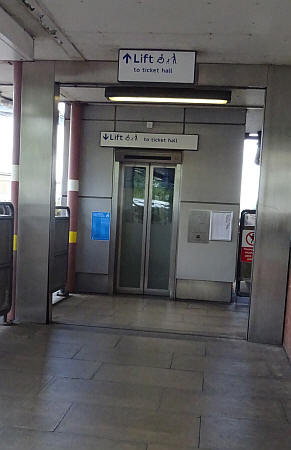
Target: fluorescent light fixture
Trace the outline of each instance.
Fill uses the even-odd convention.
[[[130,87],[109,87],[105,89],[105,97],[113,102],[148,103],[181,104],[195,104],[218,105],[224,105],[230,102],[231,98],[231,92],[229,91],[206,90],[181,88],[148,88],[144,87],[140,88]]]

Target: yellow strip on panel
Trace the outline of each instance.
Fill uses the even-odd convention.
[[[15,233],[13,236],[13,251],[17,251],[17,239],[18,237]]]
[[[77,232],[73,231],[70,231],[69,234],[69,243],[72,244],[77,242]]]

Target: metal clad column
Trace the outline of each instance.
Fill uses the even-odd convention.
[[[57,99],[55,95],[55,62],[23,62],[22,91],[21,133],[20,171],[19,184],[18,237],[16,295],[16,320],[23,321],[45,323],[49,320],[48,284],[49,274],[49,264],[53,238],[52,233],[55,217],[55,141],[57,121]]]
[[[291,206],[290,202],[291,194],[291,139],[290,126],[291,104],[291,66],[270,66],[269,71],[265,112],[261,174],[257,214],[256,236],[251,299],[250,323],[249,328],[249,340],[267,344],[282,345],[287,282],[291,223]]]
[[[17,258],[17,247],[18,225],[18,209],[19,187],[19,170],[20,148],[20,137],[21,115],[21,102],[22,80],[22,62],[13,62],[13,73],[14,77],[13,82],[13,142],[12,165],[11,195],[11,200],[14,207],[14,226],[13,249],[13,270],[12,293],[12,306],[8,316],[8,321],[13,321],[15,318],[15,296],[16,280]]]
[[[70,222],[69,245],[68,272],[68,277],[66,291],[70,292],[74,291],[75,283],[76,261],[76,247],[77,241],[78,219],[78,208],[79,186],[79,166],[80,156],[81,134],[81,103],[73,103],[71,106],[70,129],[69,158],[68,183],[68,205],[70,209]]]

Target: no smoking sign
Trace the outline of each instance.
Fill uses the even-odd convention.
[[[255,236],[255,232],[251,230],[243,230],[242,236],[241,251],[241,261],[243,262],[252,263],[253,259],[254,250]]]

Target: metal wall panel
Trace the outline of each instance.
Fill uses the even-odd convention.
[[[116,131],[142,132],[147,133],[166,133],[183,134],[183,123],[165,122],[154,122],[153,129],[148,129],[146,126],[146,122],[138,122],[116,121]]]
[[[266,65],[228,64],[206,64],[198,64],[198,84],[206,86],[246,87],[263,88],[267,87],[268,73],[268,66]]]
[[[54,219],[55,177],[55,128],[56,119],[54,73],[54,62],[23,62],[23,69],[21,143],[20,166],[19,221],[16,297],[16,316],[19,321],[47,322],[48,302],[48,270],[50,254],[50,236]]]
[[[185,280],[177,279],[176,292],[176,297],[179,299],[184,299],[204,301],[230,302],[232,297],[232,283],[217,282],[209,281]]]
[[[77,292],[93,293],[104,294],[108,293],[108,275],[98,274],[86,273],[82,273],[76,272],[76,288]]]
[[[199,134],[198,151],[194,152],[184,151],[184,160],[182,178],[181,200],[185,201],[229,203],[240,203],[241,178],[243,154],[244,137],[245,129],[244,125],[228,125],[186,124],[185,129],[186,134]]]
[[[82,133],[82,143],[80,165],[80,188],[79,195],[82,196],[105,197],[112,197],[112,178],[113,156],[113,150],[110,148],[103,148],[99,146],[101,131],[114,131],[114,122],[110,121],[95,121],[83,120],[82,123],[83,128]]]
[[[135,121],[172,122],[184,122],[184,108],[180,107],[176,107],[158,106],[154,107],[149,105],[137,106],[131,105],[133,106],[116,106],[116,120]]]
[[[290,216],[291,210],[290,202],[291,194],[291,150],[290,116],[291,112],[291,67],[273,66],[270,68],[266,100],[261,175],[258,207],[255,252],[253,267],[253,275],[249,337],[250,341],[272,344],[282,344],[286,291],[288,271],[289,245],[291,230]]]
[[[64,132],[64,141],[63,162],[63,167],[62,188],[62,206],[66,206],[67,204],[67,192],[68,170],[68,166],[69,150],[70,128],[70,105],[66,103],[65,107],[65,111]]]
[[[85,198],[80,197],[79,200],[78,245],[77,243],[77,260],[76,271],[78,272],[98,274],[108,274],[109,248],[109,241],[101,241],[91,240],[91,230],[92,212],[97,211],[107,211],[111,212],[111,199]]]
[[[178,241],[177,274],[177,279],[199,280],[227,282],[233,282],[235,277],[237,246],[239,213],[239,205],[215,204],[181,203],[180,208],[179,236]],[[192,210],[201,210],[202,208],[206,210],[225,211],[233,211],[232,242],[216,241],[211,241],[208,243],[188,243],[188,233],[189,215]]]
[[[215,109],[195,108],[186,108],[185,113],[185,123],[199,123],[231,124],[245,124],[246,116],[245,110],[241,109],[224,109],[220,108]]]
[[[85,120],[92,120],[107,121],[111,121],[115,119],[115,106],[109,105],[93,105],[87,104],[89,105],[84,105],[82,115],[82,119]]]
[[[242,123],[245,119],[245,111],[241,110],[232,117],[229,113],[225,114],[222,109],[199,108],[194,116],[189,113],[189,117],[206,121],[208,116],[210,124],[186,124],[185,133],[200,133],[199,152],[184,152],[183,182],[184,192],[181,199],[188,201],[191,208],[203,209],[209,207],[196,202],[217,202],[223,205],[212,205],[214,209],[219,210],[223,209],[235,211],[234,223],[237,223],[239,206],[235,205],[224,205],[228,202],[233,203],[239,203],[244,129],[244,125],[217,125],[225,121]],[[106,210],[98,198],[103,190],[101,181],[105,172],[110,180],[110,189],[112,180],[107,171],[112,171],[112,160],[101,158],[101,151],[106,156],[111,149],[96,150],[96,136],[99,131],[104,129],[105,121],[83,120],[84,127],[83,134],[83,141],[82,168],[80,180],[80,213],[77,266],[78,278],[78,289],[91,291],[94,287],[98,286],[98,292],[102,292],[107,282],[98,278],[102,274],[108,274],[108,250],[107,243],[90,241],[91,211]],[[118,106],[115,130],[122,131],[165,133],[184,133],[183,119],[185,114],[183,108],[171,107]],[[180,278],[187,278],[184,272],[193,266],[193,261],[198,261],[201,256],[203,260],[203,270],[188,273],[189,280],[208,280],[227,284],[227,292],[229,292],[229,283],[234,280],[235,266],[236,243],[234,239],[232,243],[210,243],[210,254],[197,254],[191,250],[191,244],[186,244],[181,247],[181,263]],[[91,105],[90,117],[102,116],[100,105],[96,106]],[[154,121],[153,129],[146,129],[146,121]],[[225,260],[225,271],[221,265],[221,255]],[[221,296],[221,290],[217,289],[217,294]],[[181,207],[187,209],[187,203]],[[114,122],[107,122],[113,127]],[[105,105],[101,108],[105,109],[109,106]],[[112,195],[111,189],[107,194]],[[222,111],[222,118],[218,117]],[[181,222],[185,217],[181,215]],[[218,251],[218,256],[213,258]],[[184,238],[182,234],[181,244]],[[93,198],[83,198],[89,196]]]
[[[264,88],[267,84],[268,65],[228,64],[198,64],[197,73],[198,84],[205,86],[216,86],[244,87]],[[117,77],[118,63],[107,61],[56,61],[56,81],[63,83],[71,83],[75,84],[82,83],[89,84],[87,83],[107,85],[117,84]]]

